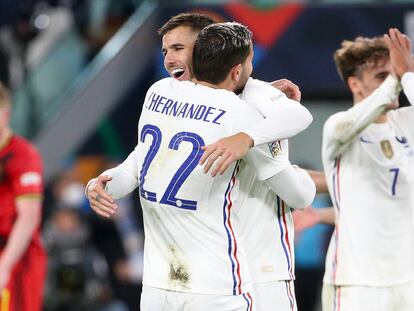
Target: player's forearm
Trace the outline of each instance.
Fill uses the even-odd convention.
[[[109,169],[103,172],[100,176],[102,175],[112,177],[112,181],[107,182],[104,188],[107,193],[114,199],[119,199],[125,196],[134,190],[138,186],[138,182],[136,178],[132,176],[126,171],[125,171],[123,167],[114,167],[116,168]],[[89,180],[85,188],[85,196],[89,197],[90,188],[98,178],[94,178]]]
[[[128,194],[138,187],[138,173],[137,146],[129,155],[121,164],[114,168],[105,171],[100,175],[107,175],[112,177],[113,179],[107,183],[105,189],[112,198],[117,199],[121,198]]]
[[[325,224],[334,225],[335,223],[335,217],[336,217],[334,208],[332,207],[328,207],[326,208],[322,208],[314,209],[318,216],[318,223]]]
[[[0,269],[5,269],[9,270],[13,268],[13,267],[24,254],[33,237],[33,235],[40,223],[41,217],[40,209],[41,211],[40,202],[31,202],[31,204],[22,203],[25,205],[29,205],[22,208],[33,209],[33,211],[26,213],[19,213],[16,219],[10,234],[8,238],[6,246],[0,256]],[[30,205],[37,205],[35,206],[29,206]]]
[[[254,141],[256,146],[262,144],[284,139],[292,137],[302,131],[309,126],[313,119],[309,111],[299,103],[286,97],[286,95],[276,88],[263,81],[250,78],[247,82],[241,98],[256,109],[265,119],[249,128],[245,131]]]
[[[343,152],[343,151],[354,138],[377,118],[382,113],[387,109],[388,105],[397,100],[400,89],[400,84],[394,77],[389,76],[372,94],[359,103],[356,104],[351,108],[344,112],[339,113],[329,118],[325,124],[323,132],[324,148],[330,158],[334,158]]]
[[[311,204],[315,196],[316,188],[314,183],[308,173],[304,170],[290,165],[274,176],[264,181],[270,188],[273,191],[287,204],[291,207],[297,209],[303,209]]]
[[[275,141],[289,138],[299,133],[308,127],[312,123],[313,118],[310,112],[303,106],[293,101],[291,104],[284,104],[283,107],[280,107],[271,114],[265,115],[265,119],[250,128],[243,131],[251,137],[254,141],[255,146]],[[269,103],[269,105],[277,105],[277,103]]]
[[[114,199],[119,199],[125,196],[130,193],[138,187],[138,181],[136,177],[130,174],[130,172],[121,165],[120,166],[104,171],[101,175],[106,175],[112,177],[112,180],[107,182],[105,187],[105,191]]]

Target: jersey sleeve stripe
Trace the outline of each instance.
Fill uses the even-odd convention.
[[[239,169],[239,165],[240,161],[238,161],[233,171],[233,173],[225,193],[223,209],[223,221],[225,229],[227,234],[228,240],[228,253],[230,260],[232,269],[233,285],[233,295],[238,295],[242,293],[241,286],[240,265],[237,256],[237,243],[231,222],[231,212],[232,202],[231,197],[232,191],[236,182],[236,176]]]
[[[339,180],[340,172],[340,165],[341,157],[337,157],[335,163],[335,167],[333,177],[333,190],[335,205],[337,209],[338,213],[340,213],[340,178]],[[334,257],[332,261],[332,280],[333,284],[336,284],[336,275],[338,263],[339,252],[338,248],[339,238],[339,223],[335,226],[334,235],[334,240],[335,246],[334,253]]]
[[[283,201],[277,196],[276,201],[277,199],[277,206],[278,224],[280,231],[280,239],[283,249],[288,267],[288,269],[289,275],[292,280],[294,279],[294,274],[292,260],[292,253],[290,244],[286,219],[285,212],[285,205]]]
[[[332,280],[333,284],[336,284],[336,275],[338,263],[338,249],[339,237],[338,239],[339,233],[339,225],[338,223],[335,227],[334,234],[335,249],[334,250],[334,257],[332,261]]]
[[[337,157],[335,160],[335,167],[333,175],[333,190],[335,205],[339,212],[340,209],[340,182],[339,178],[340,174],[340,167],[341,157]]]

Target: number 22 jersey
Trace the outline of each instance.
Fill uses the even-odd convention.
[[[205,294],[239,295],[251,290],[242,242],[239,237],[239,219],[234,211],[238,209],[240,204],[238,197],[239,181],[237,177],[239,165],[234,163],[224,174],[214,178],[203,172],[203,168],[198,162],[202,154],[201,146],[205,146],[216,141],[222,137],[234,134],[259,123],[263,118],[259,113],[238,98],[234,93],[224,90],[214,89],[187,81],[181,82],[168,78],[155,83],[148,91],[139,122],[139,142],[136,149],[141,202],[143,210],[145,235],[143,284],[164,289]],[[258,176],[272,176],[270,165],[273,159],[268,149],[264,148],[265,157],[254,159],[258,152],[254,153],[250,162],[256,167]]]

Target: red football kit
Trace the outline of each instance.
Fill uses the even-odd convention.
[[[17,210],[15,204],[16,200],[29,196],[37,196],[40,198],[43,194],[42,162],[39,154],[33,145],[24,139],[14,134],[4,146],[0,146],[0,255],[5,246],[17,216]],[[40,235],[40,228],[37,228],[34,233],[26,251],[22,257],[16,264],[10,276],[9,282],[1,294],[0,299],[0,311],[41,311],[43,302],[43,290],[46,274],[46,263],[47,265],[46,253],[42,245]]]

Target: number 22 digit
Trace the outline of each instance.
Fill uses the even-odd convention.
[[[197,209],[197,202],[192,200],[176,198],[176,195],[182,185],[191,173],[196,167],[202,155],[201,146],[205,146],[203,139],[197,134],[189,132],[181,132],[174,135],[169,144],[169,149],[178,150],[179,145],[184,141],[192,143],[193,147],[192,151],[174,175],[160,201],[160,203],[184,209],[195,210]],[[145,179],[149,167],[156,155],[161,144],[162,135],[160,129],[153,125],[145,125],[142,130],[140,140],[143,144],[147,135],[153,136],[153,140],[145,157],[140,174],[139,182],[140,186],[140,193],[143,198],[150,201],[157,202],[156,193],[148,191],[144,189]]]

